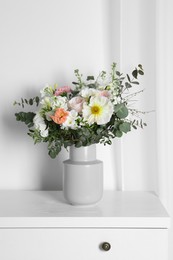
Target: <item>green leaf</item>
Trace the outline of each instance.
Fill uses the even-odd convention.
[[[144,75],[144,72],[141,70],[138,71],[140,75]]]
[[[127,88],[131,88],[133,86],[127,82],[125,82],[126,89]]]
[[[96,88],[96,85],[94,84],[88,84],[87,86],[90,88]]]
[[[16,121],[20,121],[20,117],[19,113],[15,113]]]
[[[92,80],[94,80],[94,76],[88,76],[87,79],[87,81]]]
[[[115,133],[116,137],[120,137],[118,138],[122,137],[123,133],[121,131],[117,130]]]
[[[35,100],[36,102],[37,107],[39,104],[40,99],[38,98],[40,97],[36,96]]]
[[[68,140],[66,141],[64,141],[64,147],[66,148],[72,145],[72,142]]]
[[[132,126],[136,131],[137,127],[136,126],[132,124]]]
[[[122,74],[118,71],[116,71],[116,75],[120,77],[121,75]]]
[[[103,129],[98,128],[97,130],[97,134],[100,135],[103,131]]]
[[[115,105],[114,110],[115,113],[119,111],[123,106],[124,108],[124,104],[123,103]]]
[[[111,145],[112,143],[113,142],[109,139],[110,140],[105,141],[105,144]]]
[[[72,84],[76,85],[80,85],[79,84],[78,82],[72,82]]]
[[[81,134],[85,136],[90,136],[90,131],[86,128],[83,129]]]
[[[131,83],[131,80],[129,75],[127,73],[127,78],[130,83]]]
[[[139,82],[137,81],[133,81],[130,83],[134,84],[139,85]]]
[[[75,144],[75,148],[76,147],[78,148],[82,146],[82,142],[80,140]]]
[[[33,99],[29,99],[29,105],[33,105]]]
[[[28,128],[30,128],[34,126],[34,122],[33,124],[32,122],[28,124]]]
[[[54,159],[56,156],[56,152],[54,150],[50,150],[48,153],[51,158]]]
[[[126,133],[130,131],[131,129],[131,124],[128,122],[123,122],[123,123],[119,125],[119,130],[122,132]]]
[[[128,115],[128,111],[127,107],[123,104],[120,105],[122,105],[116,113],[117,117],[121,119],[124,118],[126,118]]]
[[[132,73],[133,77],[137,79],[138,73],[137,69],[135,69]]]
[[[116,121],[114,123],[114,128],[117,129],[119,125],[119,123],[120,122]]]

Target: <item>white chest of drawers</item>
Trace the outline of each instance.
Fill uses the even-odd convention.
[[[169,225],[169,216],[161,204],[157,196],[152,193],[146,192],[115,192],[111,191],[105,192],[102,201],[95,206],[87,207],[76,207],[66,204],[61,192],[53,191],[0,191],[0,260],[67,260],[71,259],[78,260],[167,260],[167,232]],[[105,247],[105,245],[110,245],[110,249]]]

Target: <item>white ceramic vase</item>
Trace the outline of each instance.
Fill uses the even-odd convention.
[[[69,155],[69,160],[64,161],[63,184],[63,191],[65,199],[72,205],[89,205],[97,203],[102,197],[103,191],[103,165],[102,161],[96,159],[96,144],[88,146],[77,148],[71,145]]]

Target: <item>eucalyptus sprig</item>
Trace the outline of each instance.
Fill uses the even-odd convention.
[[[37,95],[36,97],[27,99],[25,97],[24,99],[22,98],[21,97],[21,101],[17,102],[19,101],[14,101],[13,105],[16,106],[14,105],[22,106],[23,109],[25,105],[30,105],[31,106],[35,103],[37,107],[39,105],[40,99]]]

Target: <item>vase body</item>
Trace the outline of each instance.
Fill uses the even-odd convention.
[[[91,145],[89,146],[77,148],[73,146],[70,147],[69,160],[64,161],[63,184],[63,191],[65,199],[72,205],[89,205],[97,203],[102,197],[103,191],[103,165],[102,161],[96,159],[96,145]]]

